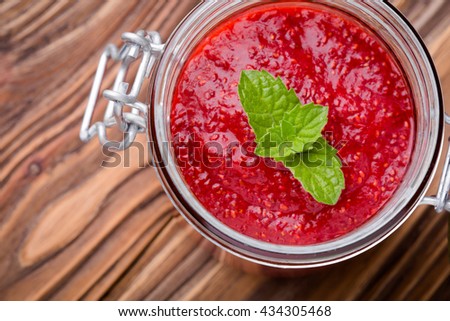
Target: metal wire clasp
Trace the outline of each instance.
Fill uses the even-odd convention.
[[[158,32],[146,32],[141,30],[135,33],[126,33],[122,34],[122,39],[124,43],[120,50],[114,44],[109,44],[105,49],[99,61],[93,84],[85,111],[80,132],[80,139],[84,142],[90,141],[97,134],[101,145],[107,144],[109,148],[121,150],[128,148],[134,140],[138,132],[144,132],[147,127],[147,118],[148,108],[146,104],[136,100],[141,89],[144,79],[150,75],[153,66],[164,47]],[[91,125],[91,121],[96,104],[107,63],[110,58],[116,62],[122,62],[112,89],[104,90],[102,95],[109,101],[105,111],[103,121],[99,121]],[[130,84],[124,81],[131,62],[141,59],[138,70],[130,91],[127,93]],[[124,134],[124,138],[121,142],[111,141],[107,138],[106,128],[117,125]],[[124,111],[124,106],[128,106],[130,111]]]
[[[449,197],[450,187],[450,145],[448,147],[442,175],[440,180],[437,194],[434,196],[428,196],[423,198],[421,204],[431,205],[435,207],[436,212],[440,213],[444,210],[450,212],[450,201]],[[445,123],[450,126],[450,116],[445,113]],[[450,245],[450,233],[449,235],[449,247]],[[450,143],[450,136],[448,139],[449,145]]]

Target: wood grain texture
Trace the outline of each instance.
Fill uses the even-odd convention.
[[[31,1],[3,1],[0,5],[0,300],[221,300],[373,300],[450,300],[450,267],[446,252],[446,215],[437,215],[429,208],[422,207],[392,236],[374,249],[349,261],[302,276],[290,278],[278,278],[244,272],[228,262],[230,258],[205,240],[182,219],[165,196],[153,170],[149,168],[141,168],[146,162],[136,149],[130,150],[131,165],[114,168],[100,167],[103,158],[96,141],[83,145],[78,138],[79,127],[98,58],[104,45],[110,42],[118,44],[122,32],[140,29],[159,30],[165,40],[177,24],[197,2],[193,0],[184,1],[132,0],[119,3],[115,1]],[[445,102],[450,101],[450,11],[450,2],[443,0],[398,0],[393,3],[407,16],[422,35],[435,61],[442,84]],[[112,84],[115,67],[105,76],[105,87]]]

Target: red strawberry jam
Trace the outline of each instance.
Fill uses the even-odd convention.
[[[334,239],[356,229],[376,214],[396,191],[405,174],[413,148],[415,122],[412,99],[407,81],[393,55],[378,36],[355,19],[324,6],[307,4],[277,4],[259,5],[236,15],[215,27],[196,47],[185,64],[176,85],[171,115],[171,130],[175,153],[180,170],[192,192],[208,211],[225,224],[239,232],[257,239],[278,244],[298,245],[313,244]],[[241,71],[246,69],[265,70],[276,76],[280,76],[287,86],[294,89],[302,103],[312,102],[329,106],[329,120],[322,135],[336,148],[342,161],[346,187],[335,206],[318,203],[302,187],[300,182],[280,163],[254,155],[255,137],[238,97],[237,87]]]

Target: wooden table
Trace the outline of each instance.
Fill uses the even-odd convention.
[[[135,149],[129,152],[131,163],[129,167],[105,168],[100,167],[103,158],[97,141],[82,145],[78,138],[79,127],[96,66],[102,49],[109,41],[118,44],[121,32],[140,29],[159,30],[165,39],[194,5],[196,1],[106,1],[5,1],[0,4],[0,224],[0,299],[100,300],[171,299],[239,300],[244,299],[292,300],[367,299],[450,299],[450,267],[446,252],[446,215],[436,215],[431,208],[420,207],[396,233],[374,249],[356,258],[325,270],[294,278],[277,278],[244,272],[224,262],[223,254],[198,235],[179,215],[163,192],[153,170],[139,167],[145,162]],[[441,79],[446,101],[450,101],[450,1],[444,0],[399,1],[393,2],[412,22],[424,38],[434,59]],[[106,76],[106,85],[111,85],[113,78],[114,69]]]

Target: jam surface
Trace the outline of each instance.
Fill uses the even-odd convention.
[[[373,32],[352,18],[323,6],[291,3],[260,5],[233,16],[210,31],[196,47],[185,64],[176,84],[171,114],[171,131],[175,155],[182,174],[192,192],[208,211],[234,230],[257,239],[278,244],[298,245],[313,244],[331,240],[352,231],[375,215],[391,197],[401,182],[408,166],[413,147],[415,122],[412,99],[407,82],[393,55]],[[282,164],[254,155],[255,137],[238,98],[237,87],[241,71],[247,69],[266,70],[275,76],[280,76],[287,86],[294,89],[302,103],[312,102],[329,106],[329,120],[323,132],[323,137],[340,152],[346,186],[335,206],[318,203],[302,187],[300,182]]]

